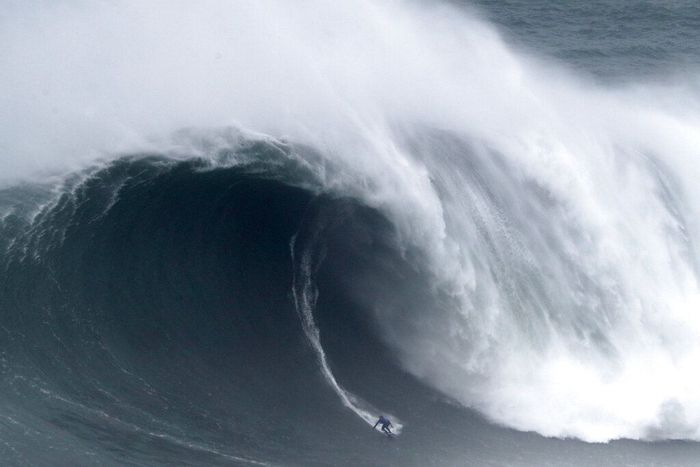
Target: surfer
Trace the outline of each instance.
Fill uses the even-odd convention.
[[[390,429],[393,425],[389,419],[382,415],[381,415],[373,427],[375,430],[377,426],[377,425],[381,424],[381,431],[390,436],[393,434]]]

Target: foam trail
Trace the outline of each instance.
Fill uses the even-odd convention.
[[[298,236],[294,236],[290,243],[290,247],[294,269],[292,290],[295,307],[299,315],[304,332],[317,357],[322,374],[327,382],[338,396],[342,404],[371,426],[375,424],[381,414],[388,416],[392,422],[394,433],[400,434],[404,425],[396,416],[376,408],[366,401],[342,387],[337,381],[331,369],[321,342],[320,330],[315,322],[313,314],[318,294],[313,281],[313,252],[310,246],[304,249],[298,263],[295,259],[295,243]]]

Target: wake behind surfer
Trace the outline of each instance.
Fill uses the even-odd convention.
[[[377,425],[381,424],[381,431],[390,436],[393,434],[389,428],[393,426],[390,420],[386,417],[382,415],[381,415],[377,421],[372,428],[376,429]]]

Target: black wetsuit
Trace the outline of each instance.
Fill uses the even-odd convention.
[[[392,433],[390,429],[392,425],[389,419],[383,416],[380,416],[377,422],[375,423],[374,427],[375,429],[378,424],[381,424],[381,430],[388,435],[391,435]]]

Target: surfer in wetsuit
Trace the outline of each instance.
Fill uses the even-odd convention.
[[[377,426],[377,425],[381,424],[381,428],[382,432],[383,432],[389,436],[393,434],[390,429],[391,426],[393,426],[389,419],[381,415],[373,427],[375,430]]]

